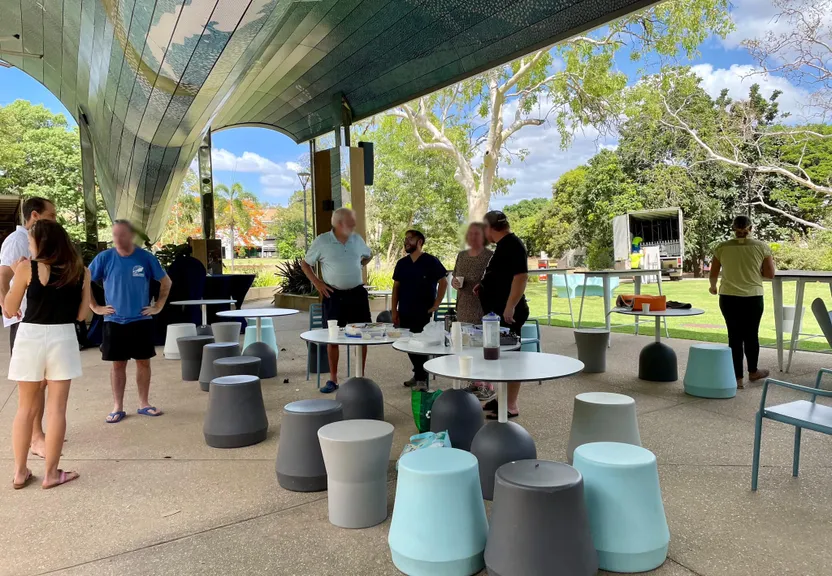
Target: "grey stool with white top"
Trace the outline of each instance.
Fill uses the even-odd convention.
[[[570,437],[567,450],[567,461],[571,464],[573,460],[573,452],[578,446],[594,442],[616,442],[641,446],[634,398],[621,394],[601,392],[580,393],[575,397]]]
[[[216,343],[226,342],[239,343],[242,324],[239,322],[214,322],[211,326]]]
[[[198,381],[201,367],[204,346],[214,342],[213,336],[207,335],[197,335],[178,338],[177,342],[181,363],[181,372],[183,381]]]
[[[202,361],[199,377],[200,386],[203,391],[208,392],[210,383],[216,376],[214,369],[214,361],[220,358],[235,356],[240,356],[240,347],[238,343],[214,343],[208,344],[203,348]]]
[[[609,346],[610,334],[610,330],[598,329],[579,329],[574,331],[574,335],[578,353],[578,359],[585,364],[583,372],[588,373],[602,373],[606,371],[606,354]]]
[[[276,473],[279,485],[285,489],[300,492],[322,491],[327,489],[327,475],[318,437],[318,430],[325,425],[342,420],[343,416],[342,406],[338,401],[332,400],[315,399],[298,401],[285,405],[282,417],[278,451],[276,461]]]
[[[394,428],[390,423],[374,420],[345,420],[325,425],[318,430],[318,436],[327,474],[329,520],[333,525],[345,528],[367,528],[382,523],[387,517],[387,472],[392,445]]]
[[[257,376],[243,375],[217,377],[210,382],[209,403],[204,422],[203,431],[206,444],[216,448],[236,448],[256,444],[266,439],[268,430],[268,422],[261,389],[260,381]]]
[[[216,378],[227,376],[240,375],[259,376],[260,358],[249,356],[231,356],[214,360],[214,374]]]

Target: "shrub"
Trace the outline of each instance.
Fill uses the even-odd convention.
[[[778,269],[806,270],[832,270],[832,232],[820,231],[810,233],[804,237],[796,236],[790,241],[771,244],[772,253]]]
[[[288,294],[301,295],[318,295],[312,284],[303,271],[300,258],[294,260],[282,262],[277,267],[278,270],[277,275],[279,280],[280,292]]]

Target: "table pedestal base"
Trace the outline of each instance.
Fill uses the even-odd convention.
[[[430,422],[432,432],[438,432],[447,430],[453,447],[470,452],[473,439],[482,427],[484,423],[484,416],[480,403],[474,395],[464,390],[452,389],[443,392],[435,401],[432,407]]]
[[[211,326],[209,325],[203,325],[201,326],[197,326],[196,329],[197,335],[204,335],[213,336],[213,330]]]
[[[496,470],[505,463],[517,460],[536,459],[537,455],[534,441],[528,432],[521,426],[513,422],[487,422],[475,436],[471,445],[471,453],[475,455],[479,462],[479,471],[483,497],[487,500],[493,500]]]
[[[277,377],[277,358],[273,348],[264,342],[254,342],[244,349],[243,355],[257,357],[261,359],[259,371],[259,377],[262,379]]]
[[[673,349],[666,345],[660,342],[653,342],[643,348],[640,354],[639,361],[639,378],[643,380],[658,382],[674,382],[678,380],[677,358]]]
[[[371,379],[364,377],[356,376],[349,379],[340,386],[336,394],[336,400],[342,404],[343,420],[362,419],[384,420],[384,412],[383,395],[379,386]]]

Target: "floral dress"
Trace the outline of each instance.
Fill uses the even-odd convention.
[[[483,316],[483,311],[478,297],[473,294],[473,288],[481,280],[485,270],[493,254],[491,250],[485,249],[477,256],[470,256],[467,250],[458,253],[453,273],[454,277],[464,277],[463,287],[457,291],[457,301],[456,310],[457,318],[460,322],[473,323],[480,323]]]

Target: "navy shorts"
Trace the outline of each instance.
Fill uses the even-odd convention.
[[[348,324],[371,322],[371,316],[368,291],[361,285],[348,290],[339,290],[335,289],[329,297],[324,297],[322,301],[324,326],[328,320],[337,320],[340,327],[344,327]]]
[[[103,326],[103,339],[100,349],[102,353],[102,360],[109,361],[148,360],[156,355],[154,340],[154,323],[151,319],[122,324],[104,321]]]

